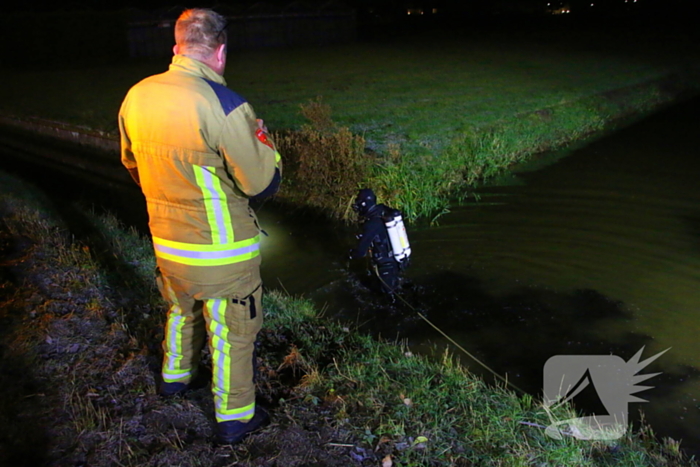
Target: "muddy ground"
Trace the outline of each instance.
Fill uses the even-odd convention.
[[[159,370],[162,309],[154,309],[114,281],[105,283],[80,266],[62,266],[51,249],[23,235],[12,234],[0,220],[0,466],[8,466],[228,466],[324,466],[381,465],[386,453],[361,440],[361,431],[339,416],[332,402],[306,397],[302,383],[304,372],[295,362],[290,337],[265,328],[261,333],[258,352],[260,403],[271,413],[271,424],[236,447],[217,447],[212,444],[213,406],[208,386],[179,398],[164,400],[155,394]]]

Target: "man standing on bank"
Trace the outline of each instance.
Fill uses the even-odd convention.
[[[256,336],[262,325],[262,285],[260,275],[260,228],[248,200],[270,196],[277,191],[281,178],[280,157],[262,122],[244,99],[226,87],[223,75],[226,64],[226,19],[208,8],[183,11],[175,26],[174,58],[167,72],[146,78],[130,89],[122,105],[119,116],[122,162],[142,189],[147,202],[149,221],[158,267],[157,280],[160,291],[169,304],[163,347],[162,383],[158,392],[165,397],[181,394],[188,390],[196,377],[201,350],[207,337],[213,363],[212,388],[215,405],[217,443],[233,445],[267,421],[267,413],[255,404],[253,356]]]

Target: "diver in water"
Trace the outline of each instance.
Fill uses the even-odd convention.
[[[350,259],[365,257],[367,251],[371,250],[372,265],[379,280],[383,292],[393,296],[400,285],[400,272],[408,266],[409,258],[411,252],[401,214],[400,212],[385,205],[376,203],[376,196],[371,189],[361,189],[358,194],[352,207],[358,214],[364,218],[362,233],[357,236],[359,240],[358,246],[350,251]]]

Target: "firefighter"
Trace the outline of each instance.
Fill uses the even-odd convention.
[[[350,251],[350,259],[366,257],[367,251],[371,249],[371,257],[372,265],[379,280],[381,289],[385,293],[392,296],[400,286],[400,272],[407,267],[411,251],[400,212],[383,204],[377,204],[376,194],[370,189],[361,189],[358,194],[352,207],[358,214],[364,218],[362,233],[358,235],[359,242],[357,246]]]
[[[253,357],[255,338],[263,322],[260,243],[260,227],[248,201],[275,194],[281,179],[280,157],[263,124],[247,101],[227,87],[223,75],[226,64],[226,19],[210,9],[187,9],[176,21],[174,55],[168,71],[144,79],[130,89],[120,109],[119,120],[122,162],[142,190],[146,200],[157,265],[157,283],[163,296],[169,304],[163,346],[162,382],[158,392],[167,398],[190,390],[197,375],[200,353],[206,341],[212,354],[212,387],[215,409],[217,443],[234,444],[267,422],[268,416],[255,402]]]

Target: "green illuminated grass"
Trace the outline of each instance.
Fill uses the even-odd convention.
[[[432,216],[447,208],[449,197],[539,151],[557,147],[605,128],[610,122],[630,114],[647,112],[675,98],[678,90],[698,86],[692,74],[683,73],[670,82],[658,80],[697,62],[697,49],[678,37],[662,40],[642,27],[636,33],[619,30],[573,32],[562,27],[558,32],[478,32],[469,37],[446,38],[434,32],[390,42],[357,44],[311,49],[231,51],[226,77],[230,87],[246,97],[273,131],[298,130],[304,123],[299,107],[319,97],[332,108],[334,122],[365,138],[367,150],[380,156],[366,184],[375,187],[381,199],[402,209],[409,219]],[[145,76],[167,69],[167,59],[156,62],[87,69],[32,72],[6,71],[0,94],[0,110],[13,114],[38,116],[77,124],[116,134],[116,116],[122,98],[130,86]],[[329,205],[348,204],[329,199]]]

